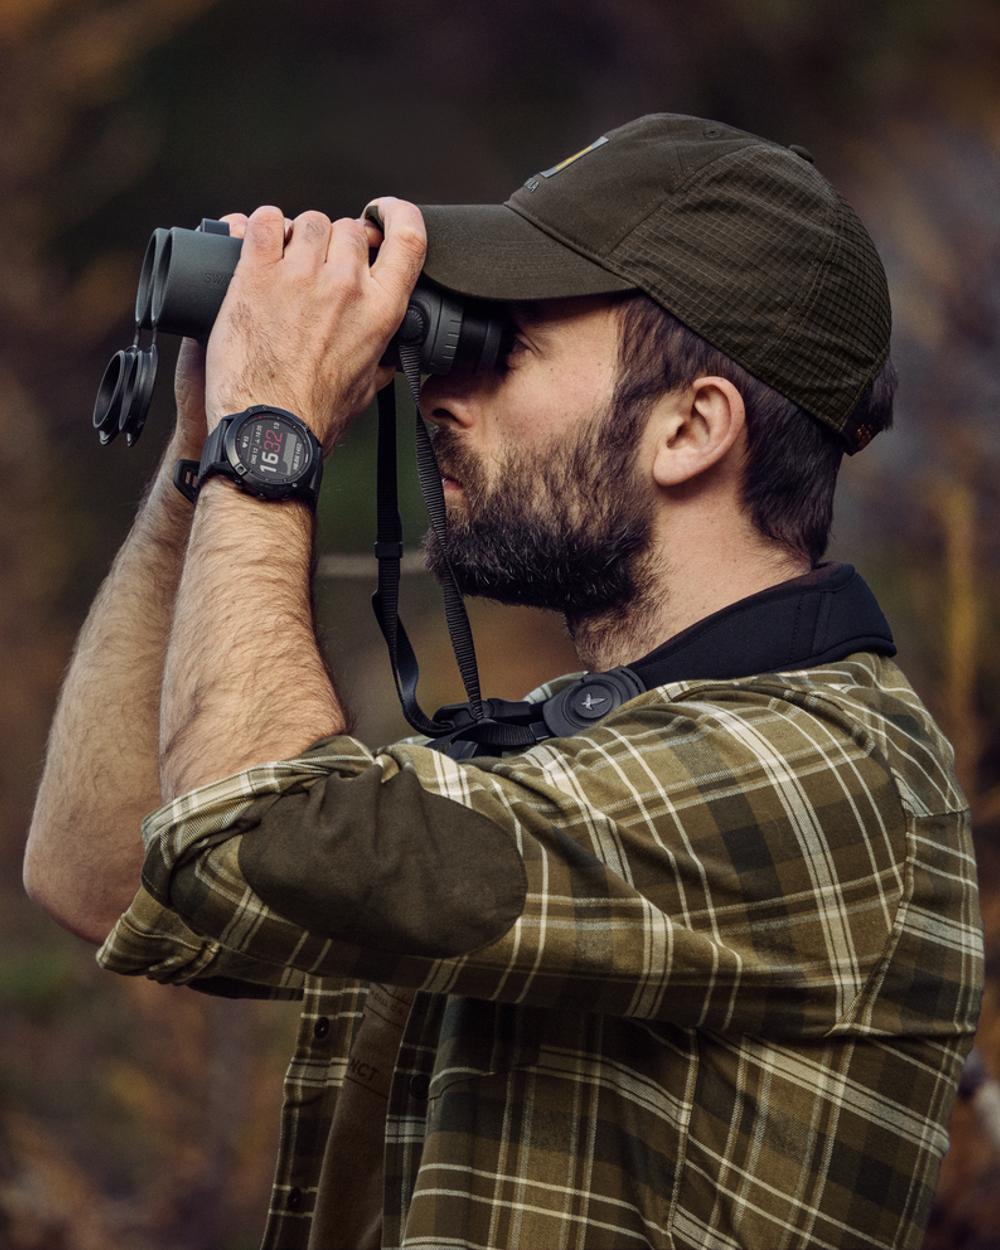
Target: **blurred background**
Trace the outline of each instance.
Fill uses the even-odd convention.
[[[895,430],[843,465],[831,558],[854,562],[874,587],[896,632],[902,666],[951,737],[975,818],[990,976],[977,1047],[988,1071],[1000,1075],[1000,727],[998,333],[1000,306],[1000,10],[994,0],[895,0],[873,4],[797,0],[412,2],[343,5],[339,0],[0,0],[0,318],[0,440],[3,691],[0,713],[0,1247],[22,1250],[250,1250],[259,1243],[276,1145],[279,1088],[295,1024],[295,1005],[230,1002],[99,972],[91,948],[59,929],[21,894],[20,862],[55,699],[75,638],[169,436],[175,342],[161,340],[160,385],[139,445],[100,448],[90,423],[94,394],[108,355],[128,343],[138,267],[151,230],[275,202],[291,217],[308,208],[355,216],[375,194],[396,194],[418,202],[500,202],[527,177],[630,118],[651,110],[702,114],[813,152],[819,167],[862,214],[886,262],[894,306],[893,353],[901,375]],[[323,643],[370,746],[407,734],[369,604],[374,564],[374,419],[359,420],[328,465],[321,504],[319,610]],[[926,1247],[1000,1247],[1000,1158],[988,1132],[988,1089],[958,1102]],[[471,603],[484,693],[517,698],[542,680],[579,667],[558,617]],[[404,579],[403,615],[424,669],[419,697],[427,710],[465,697],[451,658],[436,584],[420,572]],[[407,540],[415,545],[426,528],[409,456],[403,453]]]

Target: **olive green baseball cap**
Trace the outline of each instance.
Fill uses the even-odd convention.
[[[467,296],[491,300],[526,301],[637,290],[645,293],[739,365],[839,432],[849,453],[863,448],[875,432],[851,419],[859,399],[886,361],[890,347],[891,309],[885,272],[873,241],[855,212],[818,171],[811,155],[799,145],[786,146],[719,122],[679,114],[652,114],[605,133],[588,146],[528,179],[503,205],[421,205],[429,238],[424,274],[442,286]]]

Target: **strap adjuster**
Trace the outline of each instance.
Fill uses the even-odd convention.
[[[401,560],[404,552],[404,546],[403,541],[381,540],[376,542],[373,546],[374,554],[378,560],[390,559]]]

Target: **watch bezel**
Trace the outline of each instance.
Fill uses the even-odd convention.
[[[305,493],[303,489],[308,483],[322,454],[314,432],[295,413],[270,405],[256,405],[234,416],[229,422],[224,435],[222,451],[231,468],[238,477],[238,484],[249,493],[265,499],[280,499]],[[237,445],[238,436],[245,424],[265,417],[269,414],[279,417],[300,429],[309,453],[308,457],[297,477],[284,483],[270,483],[258,475],[253,468],[241,459]]]

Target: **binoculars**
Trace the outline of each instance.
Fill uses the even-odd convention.
[[[115,353],[101,378],[93,413],[93,424],[102,447],[123,433],[129,448],[138,440],[147,417],[157,372],[156,336],[159,332],[192,337],[206,344],[238,261],[243,240],[230,235],[228,223],[205,218],[197,229],[157,228],[148,242],[140,273],[135,304],[135,335],[132,345]],[[409,361],[418,360],[419,373],[440,374],[458,370],[478,372],[494,369],[504,353],[507,323],[493,304],[463,298],[422,278],[412,293],[403,322],[388,347],[381,363],[403,369],[400,349]]]

